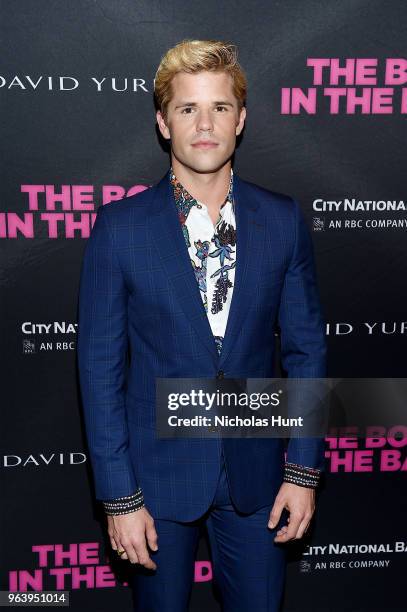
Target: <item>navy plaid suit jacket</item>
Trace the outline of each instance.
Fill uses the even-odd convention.
[[[142,489],[146,506],[153,517],[187,521],[196,519],[208,509],[214,495],[219,474],[222,443],[232,499],[241,512],[252,512],[265,505],[272,505],[283,479],[284,463],[284,440],[275,439],[157,439],[155,429],[155,378],[214,378],[221,369],[230,378],[265,378],[274,376],[275,330],[280,327],[282,366],[290,378],[326,377],[326,340],[317,287],[311,238],[298,203],[290,197],[276,193],[244,180],[234,173],[234,190],[238,255],[234,290],[221,355],[217,350],[184,240],[167,171],[156,185],[140,193],[100,207],[83,257],[79,295],[78,365],[87,437],[97,499],[105,500],[133,494],[139,485]],[[292,439],[288,442],[287,461],[324,470],[324,439]]]

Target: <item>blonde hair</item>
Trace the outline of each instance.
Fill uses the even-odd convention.
[[[154,93],[156,106],[166,119],[167,108],[172,96],[171,81],[178,72],[196,73],[202,71],[226,72],[231,75],[233,82],[233,92],[238,101],[239,111],[245,104],[247,92],[247,82],[245,73],[237,60],[237,48],[234,44],[215,40],[199,40],[185,39],[167,51],[160,61],[154,80]]]

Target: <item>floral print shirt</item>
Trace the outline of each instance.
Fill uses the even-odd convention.
[[[230,307],[234,283],[236,260],[236,229],[235,206],[233,195],[233,169],[231,172],[228,192],[220,208],[218,220],[214,226],[206,204],[194,198],[178,180],[171,167],[170,174],[170,181],[174,191],[174,197],[182,230],[205,310],[207,314],[217,348],[220,355]]]

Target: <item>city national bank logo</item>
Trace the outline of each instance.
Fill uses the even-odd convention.
[[[316,198],[313,202],[313,211],[316,213],[323,213],[331,216],[326,218],[319,216],[313,217],[313,231],[334,230],[355,230],[359,229],[370,230],[407,229],[407,202],[403,200],[362,200],[355,198],[347,198],[335,200],[327,200],[320,198]]]
[[[28,339],[24,339],[23,342],[23,353],[26,354],[34,354],[35,352],[35,343],[32,341]]]
[[[313,217],[313,231],[324,231],[325,227],[325,219],[320,217]]]
[[[49,323],[36,323],[28,321],[22,323],[21,328],[22,333],[31,336],[40,337],[36,343],[34,338],[23,338],[22,347],[23,345],[23,354],[35,354],[38,352],[44,352],[60,351],[58,352],[74,351],[76,347],[75,340],[65,339],[59,337],[72,335],[76,336],[77,333],[78,323],[65,322],[65,321],[60,322],[56,321]],[[50,336],[55,336],[55,338],[48,338]],[[48,339],[41,339],[45,336]]]
[[[396,555],[405,555],[407,552],[407,542],[402,540],[384,543],[352,544],[332,543],[324,545],[311,545],[307,546],[303,554],[304,559],[300,560],[299,567],[299,571],[302,573],[318,570],[323,571],[329,570],[358,569],[367,569],[376,568],[385,570],[389,568]]]
[[[311,564],[310,562],[301,560],[299,564],[299,569],[300,573],[307,573],[311,572],[312,569]]]

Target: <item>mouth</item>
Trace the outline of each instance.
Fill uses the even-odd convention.
[[[200,141],[198,142],[191,145],[191,146],[195,148],[209,149],[214,148],[218,146],[218,143],[210,141]]]

